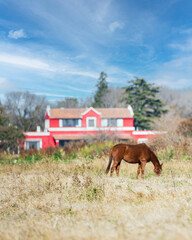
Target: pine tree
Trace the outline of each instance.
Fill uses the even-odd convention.
[[[102,72],[101,71],[100,76],[96,85],[97,89],[97,90],[94,97],[94,101],[92,105],[92,106],[97,108],[102,107],[104,107],[103,99],[104,95],[108,92],[108,84],[106,80],[107,76],[108,75],[104,72]]]
[[[161,100],[156,98],[156,94],[159,92],[159,88],[154,86],[153,84],[149,84],[143,79],[136,78],[135,80],[132,80],[127,83],[129,83],[128,87],[125,87],[125,96],[124,101],[125,99],[126,103],[131,105],[134,111],[134,124],[136,128],[141,129],[150,129],[150,124],[153,118],[158,117],[167,112],[167,110],[163,109],[164,104]]]

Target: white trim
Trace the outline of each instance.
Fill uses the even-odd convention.
[[[82,125],[82,119],[78,119],[78,125],[75,127],[81,127]]]
[[[25,132],[24,135],[27,136],[50,136],[50,132]]]
[[[47,105],[46,110],[46,111],[48,115],[49,117],[50,115],[50,108],[51,110],[50,105]]]
[[[118,118],[117,121],[117,127],[123,127],[123,119],[122,118]]]
[[[101,121],[101,126],[103,127],[107,127],[108,123],[107,125],[107,118],[102,118]]]
[[[47,131],[49,129],[50,125],[49,119],[45,119],[45,131]]]
[[[68,127],[64,127],[66,128],[49,128],[49,131],[58,131],[62,132],[75,131],[94,131],[92,130],[97,131],[103,131],[103,130],[107,131],[111,130],[109,131],[134,131],[135,129],[135,127],[108,127],[92,128],[84,128],[72,127],[74,128]]]
[[[89,128],[95,129],[96,128],[96,124],[97,118],[95,117],[87,117],[86,120],[86,127]],[[94,127],[91,127],[88,125],[89,121],[90,120],[94,120]]]
[[[130,112],[131,116],[134,116],[133,108],[130,106],[132,105],[128,105],[128,109]]]
[[[92,107],[88,108],[85,112],[81,113],[81,115],[85,115],[87,113],[91,110],[92,110],[99,115],[101,115],[101,113],[96,110]]]
[[[136,135],[149,135],[162,134],[166,133],[166,132],[152,131],[135,131],[131,134]]]
[[[148,141],[148,139],[146,138],[139,138],[137,141],[137,143],[147,143]]]
[[[63,119],[59,119],[59,127],[63,127],[62,124],[63,126],[62,121]]]

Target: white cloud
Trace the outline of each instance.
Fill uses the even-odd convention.
[[[41,96],[54,97],[63,98],[68,97],[72,97],[72,98],[75,96],[60,94],[54,94],[42,92],[34,92],[34,94]]]
[[[82,92],[86,92],[91,93],[95,90],[94,89],[90,90],[87,90],[79,88],[69,86],[65,86],[69,89],[74,90],[80,92],[78,91]]]
[[[192,57],[190,56],[186,57],[182,56],[175,56],[175,59],[165,63],[158,68],[156,72],[145,77],[158,85],[163,86],[165,86],[176,89],[189,87],[190,89],[192,86],[192,80],[191,82],[192,71],[191,67],[192,63]]]
[[[124,27],[124,23],[123,23],[119,21],[116,21],[112,23],[109,25],[109,29],[112,33],[113,32],[117,29],[123,29]]]
[[[22,38],[26,38],[27,36],[23,29],[19,29],[21,30],[15,30],[17,31],[11,30],[9,32],[8,37],[10,38],[17,39]]]
[[[187,28],[189,29],[183,29],[179,31],[180,33],[185,34],[191,34],[192,32],[192,28]]]
[[[192,51],[192,38],[188,38],[190,39],[187,39],[187,41],[183,43],[175,43],[169,44],[170,47],[177,50],[184,51]]]
[[[49,66],[50,65],[46,63],[41,60],[37,59],[29,58],[21,56],[8,54],[6,53],[0,53],[0,62],[11,64],[18,65],[23,67],[39,69],[43,70],[54,71],[54,69]]]
[[[3,77],[0,77],[0,92],[3,92],[11,88],[14,84],[13,85],[10,81]]]
[[[93,79],[98,79],[98,73],[89,72],[83,71],[78,71],[71,69],[73,70],[65,70],[62,72],[68,74],[72,75],[76,75],[88,77],[95,78]]]
[[[5,78],[0,78],[0,85],[3,86],[1,85],[5,84],[6,80]]]

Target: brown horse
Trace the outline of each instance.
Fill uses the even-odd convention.
[[[154,172],[159,176],[162,170],[162,165],[164,164],[160,164],[158,159],[156,155],[154,153],[145,143],[141,143],[141,144],[134,145],[122,144],[118,144],[114,146],[110,149],[108,166],[106,170],[106,174],[109,172],[111,164],[113,158],[113,165],[111,169],[111,172],[110,177],[116,168],[116,175],[119,176],[119,170],[122,159],[129,163],[135,164],[138,163],[138,168],[136,178],[137,180],[141,170],[142,173],[140,177],[144,178],[144,171],[146,163],[151,161],[153,163],[154,167]]]

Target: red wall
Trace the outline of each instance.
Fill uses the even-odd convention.
[[[134,127],[134,119],[132,118],[124,118],[123,121],[123,126],[126,127]]]
[[[45,120],[50,119],[47,113],[46,112]]]
[[[46,148],[52,146],[54,147],[55,146],[55,142],[54,138],[50,135],[51,136],[26,136],[25,138],[30,140],[31,139],[38,139],[36,140],[42,139],[42,148]]]
[[[50,127],[53,128],[58,128],[59,126],[59,119],[50,119]]]

